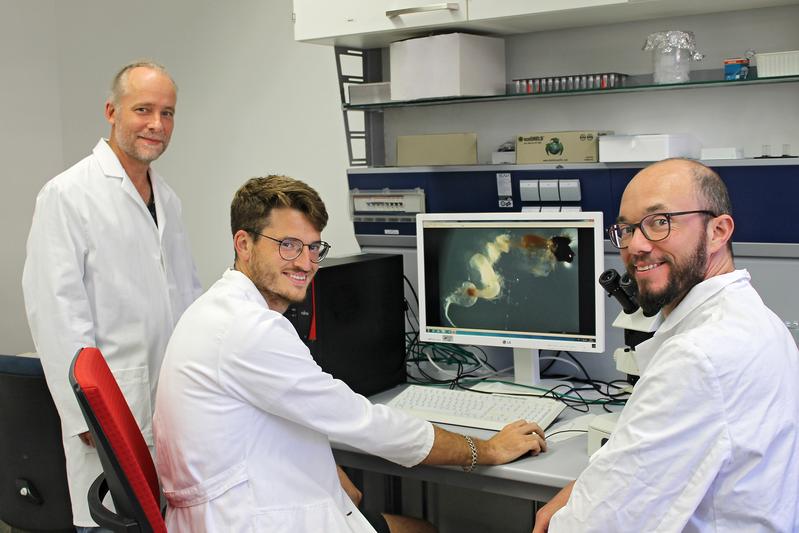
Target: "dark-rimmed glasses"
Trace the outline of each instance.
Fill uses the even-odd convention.
[[[303,243],[300,239],[289,237],[281,239],[277,239],[263,234],[253,230],[250,232],[278,243],[278,249],[280,257],[288,262],[297,259],[302,253],[303,248],[307,247],[309,251],[310,261],[314,263],[320,263],[326,256],[330,249],[331,245],[324,241],[317,241],[307,244]]]
[[[640,222],[635,224],[625,223],[618,223],[611,226],[607,230],[610,242],[615,247],[619,249],[624,249],[628,247],[633,237],[636,228],[640,229],[644,237],[648,240],[654,242],[660,241],[665,239],[669,236],[671,229],[671,219],[676,216],[699,213],[713,217],[718,216],[710,210],[693,210],[691,211],[654,213],[642,218]]]

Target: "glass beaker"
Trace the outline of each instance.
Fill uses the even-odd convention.
[[[704,57],[702,53],[697,52],[693,32],[671,30],[653,33],[648,36],[643,49],[652,51],[654,84],[665,84],[684,83],[690,81],[691,60],[698,61]]]

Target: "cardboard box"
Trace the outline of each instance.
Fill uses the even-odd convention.
[[[612,132],[596,131],[563,131],[561,132],[538,132],[521,134],[517,137],[516,150],[516,164],[529,164],[555,162],[599,162],[598,138]]]
[[[397,136],[397,166],[462,165],[477,164],[477,133],[455,133],[453,134],[440,134]]]
[[[600,149],[600,162],[652,162],[674,157],[683,157],[696,159],[700,157],[701,144],[692,136],[688,134],[648,134],[644,135],[610,135],[601,137],[599,145]]]
[[[390,45],[390,63],[391,95],[393,100],[411,100],[415,99],[457,96],[505,95],[505,39],[458,33],[453,33],[396,42]]]

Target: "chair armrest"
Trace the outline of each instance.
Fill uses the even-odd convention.
[[[96,521],[99,526],[113,530],[114,532],[127,533],[141,533],[141,529],[140,524],[133,520],[119,515],[113,511],[104,506],[103,500],[109,489],[104,473],[101,473],[92,484],[88,493],[88,502],[91,517]]]

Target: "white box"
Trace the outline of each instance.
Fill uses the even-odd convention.
[[[794,51],[788,51],[769,53],[761,53],[755,54],[758,78],[774,77],[781,76],[799,75],[799,50]]]
[[[390,82],[378,82],[374,83],[352,84],[348,86],[349,96],[349,104],[354,105],[372,104],[389,102],[391,99]]]
[[[702,148],[701,153],[701,160],[741,159],[743,158],[743,149],[734,147],[716,147],[712,148]]]
[[[396,42],[390,45],[391,99],[398,100],[458,96],[505,95],[505,44],[504,39],[459,33],[453,33]]]
[[[492,153],[492,164],[516,164],[516,151],[496,151]]]
[[[701,144],[692,136],[688,134],[648,134],[644,135],[608,135],[599,137],[599,161],[604,162],[644,162],[657,161],[673,157],[682,157],[696,159],[700,157]]]

